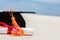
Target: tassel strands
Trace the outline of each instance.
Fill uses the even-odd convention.
[[[16,34],[13,35],[18,35],[23,36],[24,35],[24,31],[17,23],[14,16],[13,15],[13,10],[8,11],[9,13],[10,16],[11,14],[12,25],[18,29],[20,30],[16,30]]]

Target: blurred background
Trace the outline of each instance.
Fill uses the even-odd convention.
[[[36,14],[41,15],[45,15],[56,16],[60,16],[60,0],[0,0],[0,10],[6,10],[13,9],[15,11],[29,11],[36,12]]]

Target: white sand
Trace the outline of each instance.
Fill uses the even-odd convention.
[[[5,35],[1,34],[0,35],[0,40],[60,40],[60,17],[52,16],[47,16],[41,15],[29,14],[22,14],[27,24],[26,27],[29,28],[34,28],[34,31],[33,36],[26,36],[20,37],[22,36],[13,37],[9,36],[4,34]]]

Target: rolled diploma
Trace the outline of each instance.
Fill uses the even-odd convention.
[[[33,31],[35,31],[31,28],[22,28],[24,31],[24,35],[33,35]],[[0,34],[5,34],[3,33],[7,34],[7,32],[8,28],[6,28],[0,27]]]
[[[21,28],[24,30],[24,34],[27,35],[33,35],[33,31],[35,31],[31,28]]]

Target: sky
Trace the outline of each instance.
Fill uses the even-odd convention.
[[[0,0],[0,10],[8,10],[12,9],[16,11],[32,11],[37,13],[35,14],[48,15],[60,16],[60,0]]]

